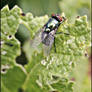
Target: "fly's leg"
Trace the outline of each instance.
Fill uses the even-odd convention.
[[[69,35],[71,34],[61,32],[57,32],[54,34],[62,34]]]
[[[56,48],[55,37],[54,38],[54,47],[55,49],[54,50],[56,54]]]
[[[62,34],[69,35],[71,34],[61,32],[57,32],[54,34]],[[55,54],[57,52],[56,49],[55,36],[54,38],[54,42]]]

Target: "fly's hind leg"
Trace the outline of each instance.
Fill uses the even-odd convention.
[[[55,49],[54,50],[56,54],[56,48],[55,37],[54,38],[54,47]]]
[[[54,48],[55,54],[57,52],[56,49],[55,36],[54,38],[54,46],[55,50]],[[57,32],[54,34],[62,34],[69,35],[71,34],[61,32]]]
[[[60,32],[56,32],[56,34],[62,34],[69,35],[71,34]]]

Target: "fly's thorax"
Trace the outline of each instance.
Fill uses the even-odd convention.
[[[57,30],[57,29],[53,30],[49,33],[49,34],[53,36],[54,36]]]
[[[54,18],[50,18],[48,22],[45,26],[45,32],[49,33],[50,32],[53,30],[57,29],[59,27],[60,23],[59,21]]]

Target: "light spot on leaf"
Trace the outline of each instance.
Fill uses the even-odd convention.
[[[8,53],[6,51],[2,51],[1,53],[2,55],[6,55]]]
[[[1,73],[5,74],[6,72],[7,74],[7,70],[11,67],[8,65],[2,65],[1,68]]]
[[[41,64],[45,66],[47,62],[45,61],[47,60],[43,60],[42,59]]]

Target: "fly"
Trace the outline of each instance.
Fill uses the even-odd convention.
[[[48,55],[52,46],[53,42],[54,43],[55,51],[56,52],[55,38],[55,33],[56,35],[57,30],[60,25],[61,24],[65,21],[65,17],[61,17],[60,15],[56,14],[52,14],[51,18],[50,18],[46,24],[38,31],[33,40],[31,46],[35,48],[37,48],[37,46],[41,43],[43,43],[43,47],[45,55]]]

